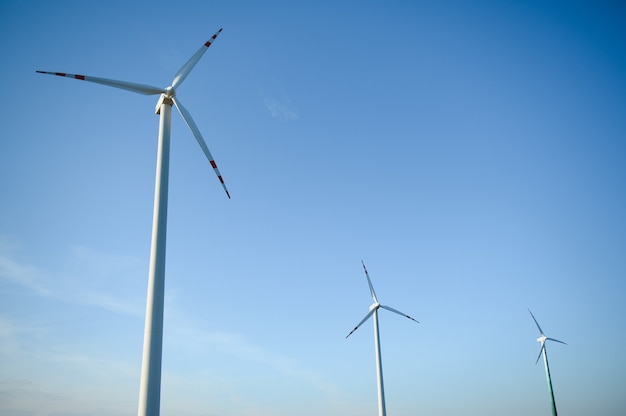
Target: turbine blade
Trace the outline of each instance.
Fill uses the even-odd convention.
[[[177,73],[174,78],[171,86],[175,89],[182,83],[206,51],[211,45],[215,40],[222,30],[221,27],[208,41],[204,43],[200,49],[189,59]]]
[[[568,345],[564,342],[560,341],[553,338],[546,338],[546,340],[549,340],[564,344],[564,345]]]
[[[155,95],[165,93],[165,89],[148,85],[129,82],[109,79],[96,77],[58,72],[41,71],[37,70],[36,73],[61,76],[105,85],[122,89],[145,95]]]
[[[346,337],[347,338],[359,328],[374,312],[378,308],[373,308],[373,309],[369,311],[369,312],[360,322]]]
[[[363,261],[362,262],[363,268],[366,275],[372,298],[373,298],[374,302],[374,303],[378,303],[378,301],[372,284],[370,279],[366,268]]]
[[[230,195],[219,170],[199,130],[197,126],[193,120],[189,112],[187,111],[178,98],[172,97],[171,98],[182,117],[185,122],[192,132],[198,143],[209,161],[215,172],[227,195],[230,200]]]
[[[542,345],[540,351],[535,364],[537,364],[539,360],[541,357],[543,351],[545,347],[542,343]]]
[[[419,323],[420,322],[416,320],[410,316],[397,310],[390,307],[384,305],[380,305],[380,307],[395,313]]]
[[[534,316],[530,310],[531,309],[528,309],[535,323],[539,330],[541,335],[544,336],[546,336],[545,335]]]

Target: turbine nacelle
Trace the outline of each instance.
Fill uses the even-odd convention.
[[[172,106],[174,103],[172,99],[173,95],[167,95],[167,93],[163,93],[159,98],[155,108],[155,114],[160,115],[161,107],[164,103],[165,104]]]
[[[542,344],[544,344],[547,339],[548,338],[544,335],[543,335],[537,339],[537,343],[538,342]]]
[[[369,311],[372,311],[376,309],[380,308],[381,305],[379,303],[375,303],[373,304],[369,307]]]
[[[171,106],[174,105],[173,97],[174,97],[176,93],[174,88],[173,86],[169,86],[164,89],[164,91],[160,96],[155,108],[155,114],[159,115],[160,113],[161,105],[163,104],[167,104]]]

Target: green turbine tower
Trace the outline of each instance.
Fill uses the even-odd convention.
[[[545,369],[546,373],[548,388],[550,396],[551,404],[552,416],[557,416],[557,412],[553,390],[546,349],[545,345],[545,341],[549,340],[553,341],[567,345],[566,343],[553,338],[550,338],[546,336],[532,313],[529,308],[530,313],[539,331],[541,336],[536,340],[541,344],[541,348],[538,358],[537,356],[536,365],[538,362],[540,357],[543,355]]]

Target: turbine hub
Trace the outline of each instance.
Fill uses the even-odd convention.
[[[545,335],[542,336],[537,339],[537,342],[539,342],[543,344],[547,338]]]
[[[171,98],[171,97],[175,96],[175,91],[173,87],[174,86],[168,86],[165,90],[165,94],[167,98]]]
[[[375,309],[377,309],[381,306],[380,305],[379,303],[375,303],[371,305],[369,309],[371,311]]]

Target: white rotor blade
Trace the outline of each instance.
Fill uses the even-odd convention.
[[[537,358],[536,363],[536,365],[541,357],[543,351],[545,347],[543,344],[542,344],[539,354]]]
[[[529,308],[529,313],[530,313],[535,323],[539,330],[541,335],[544,336],[544,334],[543,330],[542,330],[534,316],[530,310]]]
[[[372,297],[375,303],[378,303],[378,301],[372,284],[370,279],[366,268],[363,261],[362,262],[363,268],[365,272]]]
[[[546,338],[546,340],[549,340],[561,343],[565,345],[568,345],[564,342],[560,341],[553,338]]]
[[[200,49],[188,60],[178,72],[175,76],[172,83],[172,87],[175,89],[181,84],[195,66],[202,56],[215,40],[220,33],[221,33],[222,29],[220,28],[208,41],[204,43]]]
[[[61,76],[105,85],[127,90],[146,95],[155,95],[165,93],[165,89],[148,85],[129,82],[109,79],[96,77],[58,72],[41,71],[37,70],[37,73]]]
[[[229,199],[230,195],[225,185],[224,181],[218,168],[197,126],[193,120],[190,114],[183,106],[179,99],[174,97],[171,97],[176,107],[184,120],[192,132],[198,143],[202,149],[214,170]]]
[[[408,315],[390,307],[384,305],[380,305],[380,307],[395,313],[419,323],[420,322],[416,320]]]
[[[373,308],[373,309],[369,311],[369,312],[363,319],[346,337],[347,338],[354,332],[375,312],[377,308]]]

